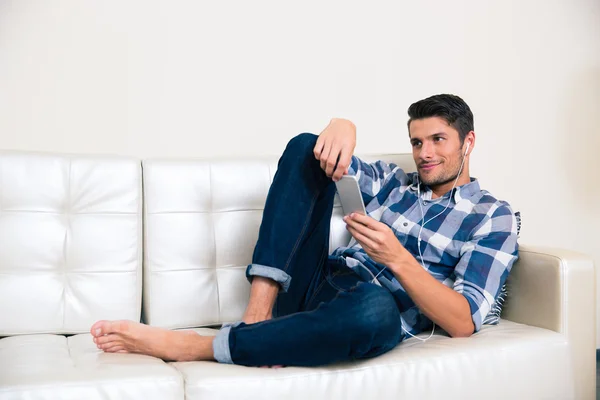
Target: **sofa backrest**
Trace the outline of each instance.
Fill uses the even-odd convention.
[[[2,151],[0,155],[0,336],[19,334],[46,333],[87,333],[97,319],[125,319],[140,320],[142,279],[142,219],[141,166],[139,161],[129,158],[70,156]]]
[[[147,324],[169,328],[181,328],[216,325],[241,319],[248,300],[250,286],[245,277],[245,270],[251,260],[258,233],[267,194],[276,170],[278,157],[266,158],[219,160],[175,160],[157,159],[143,161],[145,238],[144,253],[144,282],[143,319]],[[337,194],[331,225],[330,251],[349,242],[350,238],[343,221]],[[408,171],[414,171],[414,162],[409,154],[360,156],[366,161],[382,160],[397,164]]]

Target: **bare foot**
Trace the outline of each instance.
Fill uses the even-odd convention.
[[[165,360],[184,361],[212,359],[212,337],[203,337],[192,331],[172,331],[125,320],[119,321],[103,321],[95,322],[91,329],[93,340],[97,347],[105,352],[117,353],[136,353],[154,356]]]

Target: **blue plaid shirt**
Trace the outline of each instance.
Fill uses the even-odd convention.
[[[416,244],[422,220],[422,211],[418,203],[416,173],[406,173],[396,165],[383,162],[367,163],[354,156],[348,174],[357,176],[368,215],[390,227],[400,242],[424,267],[435,279],[465,296],[470,306],[472,319],[477,332],[483,324],[497,323],[498,317],[489,312],[497,306],[496,302],[513,264],[518,256],[517,231],[517,221],[508,203],[498,200],[486,191],[480,189],[478,181],[474,179],[439,198],[432,200],[432,192],[426,185],[420,187],[422,207],[427,223],[421,232],[421,258]],[[399,306],[404,328],[413,335],[432,328],[432,321],[421,312],[389,269],[373,261],[353,238],[348,246],[338,248],[329,256],[341,261],[351,268],[365,280],[372,280],[375,275],[379,283],[393,293]],[[433,220],[429,221],[446,207],[450,196],[451,200],[447,210]]]

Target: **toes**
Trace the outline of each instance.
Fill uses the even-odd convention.
[[[102,320],[95,323],[92,327],[90,331],[95,338],[113,333],[123,333],[127,332],[131,321],[110,321]]]
[[[106,352],[115,353],[120,351],[125,350],[124,346],[120,344],[116,345],[114,345],[105,349],[102,349]]]
[[[98,348],[105,351],[108,349],[117,345],[122,345],[122,343],[111,342],[109,343],[101,344],[97,345]]]
[[[90,332],[94,338],[101,335],[102,327],[110,321],[100,320],[102,321],[98,321],[91,326]]]
[[[122,339],[119,335],[115,334],[107,334],[109,335],[102,336],[95,338],[95,342],[97,345],[101,345],[108,344],[111,342],[121,341]]]

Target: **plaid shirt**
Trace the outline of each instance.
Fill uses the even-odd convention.
[[[424,185],[420,187],[422,207],[427,223],[421,233],[421,251],[423,259],[419,256],[417,241],[422,220],[421,208],[418,203],[416,173],[406,173],[394,164],[389,164],[379,161],[369,164],[354,156],[348,174],[357,176],[368,215],[390,227],[400,242],[424,267],[438,281],[464,295],[470,306],[471,314],[476,332],[485,324],[497,323],[498,317],[489,312],[494,309],[499,295],[513,264],[518,256],[517,231],[517,221],[508,203],[496,199],[486,191],[480,189],[478,181],[474,179],[437,199],[432,199],[432,191]],[[341,261],[351,268],[365,280],[372,280],[375,275],[379,284],[393,293],[399,306],[404,328],[413,335],[432,328],[432,322],[420,311],[390,270],[372,260],[353,238],[347,247],[338,248],[329,256]],[[451,200],[447,210],[429,222],[447,206],[450,195]]]

